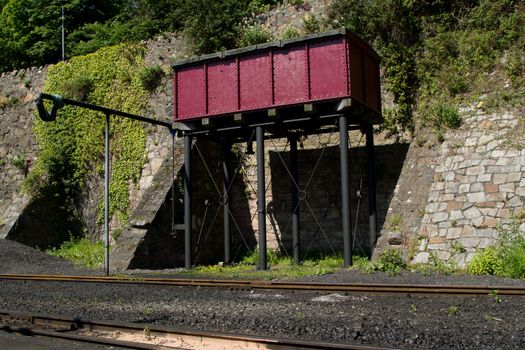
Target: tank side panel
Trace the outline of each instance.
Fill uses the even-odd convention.
[[[311,44],[309,49],[310,61],[311,97],[312,100],[317,100],[341,97],[348,95],[347,86],[347,75],[346,48],[343,38],[338,38],[332,40]]]
[[[365,103],[371,108],[376,111],[381,112],[380,101],[380,86],[378,76],[379,67],[377,62],[373,58],[368,55],[365,55],[364,68],[366,78],[365,85],[366,95],[366,99]]]
[[[266,52],[239,58],[240,101],[240,110],[251,110],[255,109],[266,108],[272,105],[272,87],[271,58],[267,51]]]
[[[351,97],[360,102],[364,103],[364,85],[363,74],[364,76],[363,67],[363,53],[361,49],[356,45],[349,40],[349,56],[350,78],[350,93]]]
[[[282,105],[298,103],[308,101],[308,81],[307,58],[305,46],[301,45],[288,48],[275,50],[273,60],[275,105]]]
[[[238,92],[237,67],[236,59],[228,59],[208,64],[208,72],[207,76],[208,80],[208,114],[212,115],[237,111]]]
[[[206,113],[206,93],[205,70],[205,65],[200,65],[198,66],[192,66],[180,69],[176,72],[177,78],[176,100],[177,102],[177,120],[181,120],[204,116]]]

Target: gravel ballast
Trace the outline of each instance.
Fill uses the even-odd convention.
[[[219,288],[196,288],[75,283],[0,281],[0,309],[4,311],[46,314],[57,314],[85,319],[112,320],[178,327],[314,340],[414,348],[449,349],[525,349],[525,298],[505,296],[415,296],[407,295],[391,296],[331,293],[238,290]],[[354,271],[342,270],[336,274],[307,278],[315,281],[338,282],[412,283],[418,279],[423,284],[447,284],[524,285],[523,281],[497,279],[490,276],[422,276],[405,272],[399,277],[391,277],[381,274],[363,275]],[[43,256],[29,248],[5,249],[12,244],[0,241],[0,273],[77,273],[81,272],[59,259]],[[9,257],[20,256],[23,249],[23,263],[11,264]]]

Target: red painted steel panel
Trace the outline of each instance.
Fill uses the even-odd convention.
[[[237,64],[236,59],[229,59],[215,62],[209,64],[207,77],[208,81],[208,114],[219,114],[237,111],[238,109],[238,89]]]
[[[311,44],[309,49],[310,83],[311,88],[310,99],[317,100],[341,97],[348,95],[347,79],[346,47],[343,37],[323,42]]]
[[[364,67],[362,68],[365,74],[366,79],[365,83],[366,95],[366,99],[365,103],[373,109],[380,112],[380,92],[379,81],[377,78],[377,72],[379,71],[379,67],[377,63],[373,61],[369,55],[365,55]]]
[[[271,58],[269,52],[265,52],[254,55],[240,58],[239,66],[240,74],[240,110],[247,110],[265,108],[273,104],[272,97],[272,75]]]
[[[176,108],[177,112],[176,113],[177,119],[190,119],[193,117],[199,117],[206,114],[206,91],[205,72],[204,65],[199,65],[182,68],[176,72],[176,77],[177,95],[176,99],[177,103]]]
[[[381,109],[379,73],[379,57],[365,42],[350,32],[339,30],[301,39],[277,42],[255,47],[228,51],[192,59],[174,65],[174,116],[176,120],[187,120],[284,106],[349,97],[380,113]]]
[[[349,92],[352,97],[358,101],[364,102],[364,88],[363,73],[362,69],[363,65],[363,53],[361,49],[356,45],[350,41],[349,45],[350,77],[350,90]]]
[[[274,78],[274,101],[275,105],[284,105],[308,101],[308,82],[307,59],[305,46],[301,45],[284,49],[275,50],[273,58]]]

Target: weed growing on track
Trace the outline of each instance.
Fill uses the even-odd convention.
[[[447,311],[448,315],[451,316],[456,316],[458,313],[458,307],[456,306],[450,306]]]
[[[257,270],[258,256],[258,251],[256,250],[249,255],[243,258],[239,263],[229,266],[222,266],[218,265],[208,266],[200,266],[196,267],[190,271],[184,272],[192,275],[197,274],[214,277],[227,278],[242,278],[265,279],[278,279],[297,278],[306,276],[330,274],[343,267],[343,261],[342,254],[330,255],[316,254],[312,254],[308,256],[303,260],[301,265],[293,265],[293,258],[268,249],[267,260],[269,268],[266,272]]]
[[[59,248],[53,248],[46,251],[47,254],[65,259],[70,261],[75,265],[91,269],[99,268],[103,266],[104,258],[104,243],[100,241],[96,242],[92,242],[86,238],[79,239],[71,237],[69,241],[64,242]]]

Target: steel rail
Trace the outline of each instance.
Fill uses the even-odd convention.
[[[337,283],[303,282],[283,281],[243,280],[209,279],[158,278],[119,276],[78,276],[56,275],[14,274],[0,274],[0,280],[40,281],[57,282],[102,283],[147,285],[155,285],[189,287],[215,287],[249,289],[270,289],[304,291],[331,292],[353,292],[379,294],[429,294],[438,295],[442,294],[453,295],[485,295],[497,292],[498,295],[504,295],[525,296],[525,287],[515,286],[480,285],[447,285],[399,284]]]
[[[0,311],[0,321],[7,323],[11,322],[29,324],[30,328],[3,326],[0,330],[28,335],[37,335],[116,346],[127,348],[144,349],[164,349],[183,348],[196,349],[200,348],[215,349],[233,348],[240,349],[328,349],[373,350],[391,350],[400,348],[370,346],[365,345],[291,339],[220,332],[212,332],[143,324],[73,319],[61,316],[35,315],[20,313],[12,313]],[[122,335],[137,335],[148,338],[143,342],[131,342],[107,337],[79,335],[77,332],[85,330],[104,333],[111,332]],[[151,339],[161,339],[164,347],[154,343]],[[49,328],[56,329],[56,331],[48,331]],[[173,345],[167,345],[170,341]]]

